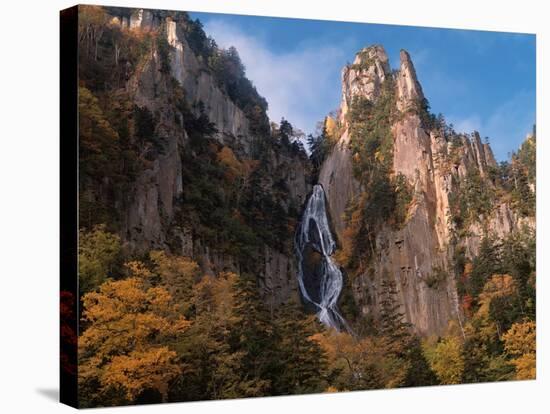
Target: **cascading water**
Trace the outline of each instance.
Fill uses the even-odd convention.
[[[295,247],[298,260],[298,279],[301,292],[305,300],[315,306],[319,320],[325,325],[339,330],[343,328],[348,329],[346,321],[337,310],[337,302],[343,286],[343,274],[331,257],[336,247],[329,225],[325,204],[325,194],[322,186],[318,184],[313,187],[313,192],[309,199],[296,235]]]

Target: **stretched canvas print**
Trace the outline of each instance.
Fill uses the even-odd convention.
[[[532,379],[536,365],[535,246],[536,140],[535,117],[535,35],[95,6],[76,6],[61,12],[61,400],[78,408]]]

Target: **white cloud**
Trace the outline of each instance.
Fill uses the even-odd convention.
[[[482,122],[479,116],[474,115],[469,117],[461,119],[454,120],[450,119],[450,122],[453,123],[454,129],[458,132],[465,132],[469,133],[475,131],[480,131],[482,128]]]
[[[331,45],[312,45],[282,53],[275,53],[263,39],[246,34],[237,27],[218,20],[210,20],[205,25],[205,32],[214,39],[218,45],[225,48],[232,46],[236,47],[246,68],[247,77],[251,79],[260,94],[265,97],[269,105],[268,115],[272,121],[279,122],[282,117],[289,120],[293,125],[307,133],[314,131],[316,123],[329,111],[339,106],[340,82],[335,76],[346,60],[341,48]]]
[[[456,131],[469,133],[475,130],[479,132],[482,137],[488,136],[490,140],[491,146],[498,160],[507,160],[509,152],[517,150],[525,138],[532,130],[533,123],[535,122],[535,112],[527,112],[523,109],[530,104],[534,98],[534,92],[521,91],[494,109],[486,119],[482,119],[479,115],[473,115],[466,117],[458,117],[448,116],[448,121],[453,123]]]

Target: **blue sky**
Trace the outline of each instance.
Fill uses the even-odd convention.
[[[452,122],[458,132],[478,130],[482,137],[488,136],[497,159],[506,160],[510,152],[518,148],[535,121],[535,35],[526,34],[442,29],[400,26],[200,13],[191,13],[192,17],[202,20],[207,35],[212,36],[221,47],[235,46],[238,50],[249,77],[269,103],[269,117],[277,123],[283,115],[295,126],[307,133],[314,132],[317,123],[330,111],[338,108],[341,94],[341,68],[353,60],[356,52],[367,45],[382,44],[387,51],[392,68],[399,68],[399,50],[404,49],[410,53],[420,82],[434,112],[444,114],[448,122]]]

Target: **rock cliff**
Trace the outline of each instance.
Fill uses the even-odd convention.
[[[485,180],[496,163],[489,144],[482,144],[478,132],[471,135],[449,134],[440,125],[426,123],[424,106],[425,99],[409,54],[401,50],[399,70],[392,74],[385,51],[381,46],[373,46],[360,51],[352,64],[345,67],[342,73],[342,100],[339,112],[340,136],[321,167],[319,182],[325,190],[334,229],[341,243],[347,223],[344,218],[350,203],[362,193],[372,189],[363,187],[353,173],[353,156],[350,144],[350,109],[353,99],[360,97],[376,102],[387,79],[393,79],[396,113],[392,120],[391,133],[393,141],[391,153],[393,159],[391,175],[403,175],[413,191],[413,197],[407,208],[406,222],[398,229],[387,223],[380,223],[375,234],[375,250],[371,256],[368,270],[350,279],[353,296],[364,317],[378,318],[380,313],[380,292],[385,278],[395,281],[402,312],[418,333],[423,335],[440,334],[446,329],[450,320],[462,320],[451,260],[454,250],[461,246],[470,258],[476,254],[482,237],[486,232],[501,238],[524,223],[505,201],[499,202],[488,216],[474,221],[457,241],[455,224],[451,221],[450,206],[453,197],[458,191],[458,183],[470,174],[476,174]]]
[[[243,272],[239,258],[206,240],[197,229],[183,224],[180,201],[187,189],[182,179],[182,170],[186,167],[182,153],[190,150],[190,124],[203,115],[214,128],[214,136],[220,148],[229,147],[239,163],[262,166],[264,172],[260,187],[277,200],[277,207],[285,211],[288,219],[295,223],[311,189],[308,158],[270,143],[270,137],[262,136],[251,130],[249,117],[228,94],[202,56],[198,56],[190,45],[186,36],[190,29],[188,21],[177,14],[139,9],[131,11],[130,15],[113,16],[111,22],[130,34],[140,36],[150,34],[154,40],[150,53],[141,61],[125,86],[138,108],[145,108],[156,117],[154,134],[162,141],[162,149],[149,158],[146,168],[140,172],[128,193],[121,202],[123,213],[121,233],[130,252],[140,253],[155,249],[163,249],[196,259],[206,273],[215,274],[221,271]],[[292,248],[292,231],[289,238],[281,240],[278,246],[262,243],[255,250],[255,263],[253,271],[258,275],[259,284],[267,302],[276,305],[292,297],[297,298],[296,264]],[[254,147],[261,139],[266,141],[261,159],[253,153]],[[164,38],[167,44],[169,71],[162,69],[166,61],[160,46]],[[179,104],[174,92],[181,89],[184,103]],[[178,108],[182,104],[189,112],[186,118]]]

